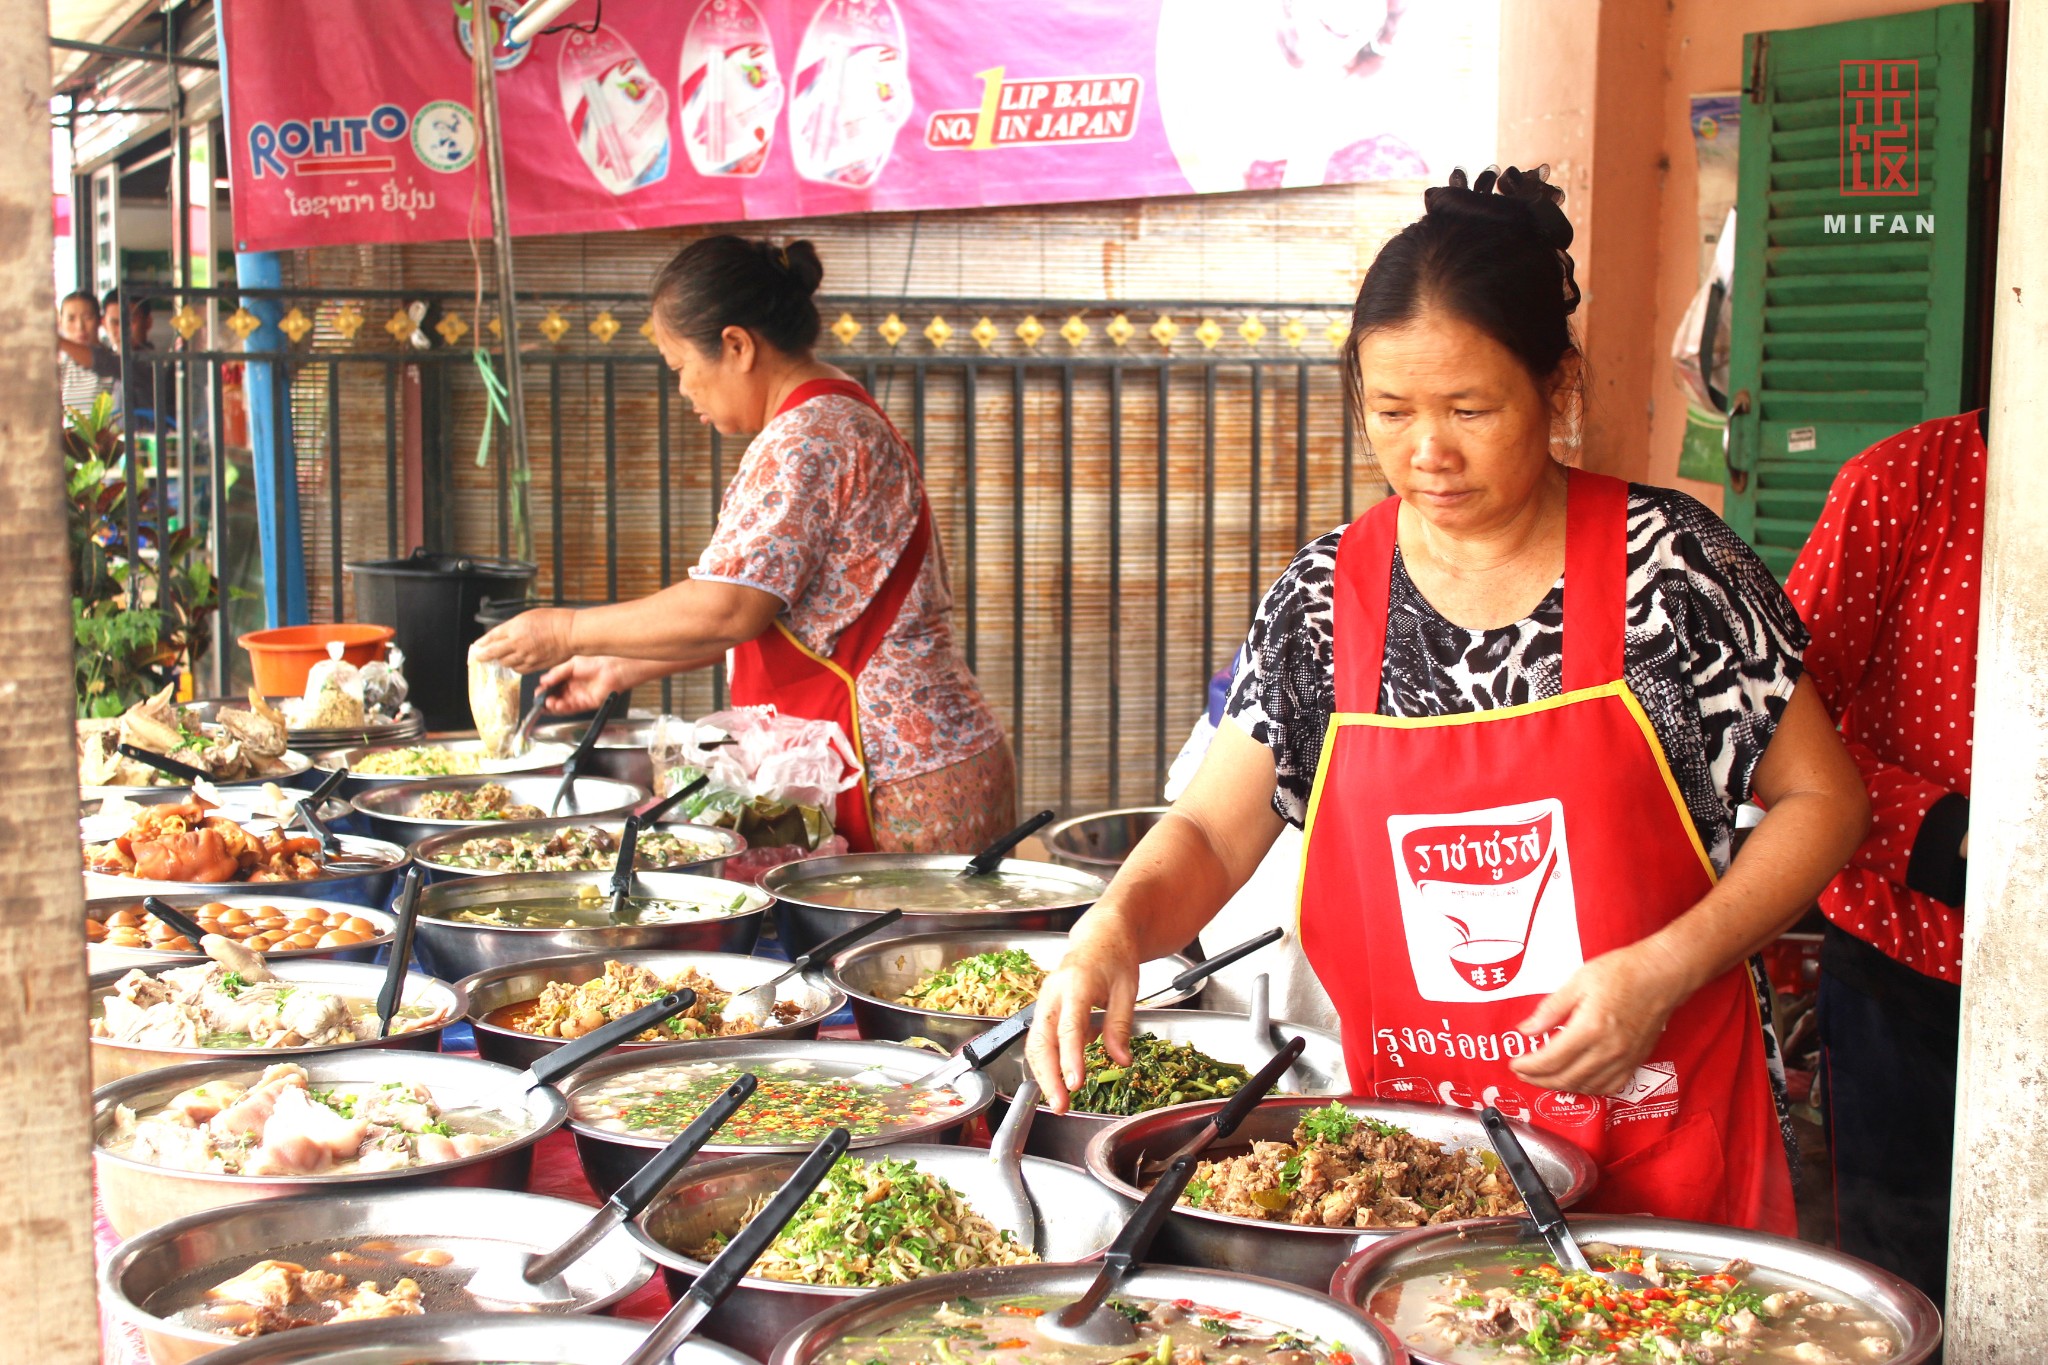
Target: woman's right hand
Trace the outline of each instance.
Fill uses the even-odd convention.
[[[1138,983],[1139,956],[1135,947],[1112,927],[1109,919],[1092,913],[1075,928],[1067,954],[1042,986],[1027,1046],[1027,1060],[1043,1091],[1045,1103],[1056,1113],[1066,1113],[1071,1093],[1085,1080],[1084,1051],[1093,1034],[1093,1010],[1104,1008],[1103,1042],[1110,1059],[1122,1066],[1130,1061],[1129,1042]]]
[[[539,686],[552,689],[546,708],[553,713],[574,713],[595,710],[611,692],[631,689],[640,679],[627,676],[629,661],[609,656],[576,656],[544,673]]]

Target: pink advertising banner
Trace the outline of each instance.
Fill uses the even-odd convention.
[[[1490,162],[1494,145],[1496,5],[1479,0],[1034,0],[1004,5],[922,0],[578,0],[546,35],[496,56],[512,229],[524,235],[846,213],[1127,198],[1426,176]],[[235,235],[241,250],[450,239],[486,231],[464,0],[222,0]],[[483,0],[502,21],[513,0]]]

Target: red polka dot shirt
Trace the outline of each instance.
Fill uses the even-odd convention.
[[[1958,847],[1967,830],[1987,451],[1975,413],[1922,423],[1869,449],[1843,466],[1831,489],[1825,511],[1787,580],[1787,591],[1813,635],[1804,666],[1841,728],[1870,792],[1875,815],[1870,836],[1820,898],[1829,921],[1924,975],[1959,982],[1963,865]]]

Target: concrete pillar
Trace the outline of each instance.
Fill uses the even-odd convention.
[[[0,849],[5,849],[5,910],[0,915],[0,1105],[8,1134],[0,1143],[0,1282],[6,1335],[0,1358],[43,1365],[85,1365],[98,1359],[88,1135],[89,1100],[81,878],[77,834],[68,560],[62,469],[56,444],[58,404],[54,363],[50,143],[42,133],[49,113],[48,0],[0,0],[0,97],[20,134],[0,141],[0,332],[0,560],[7,568],[0,585]]]
[[[2043,887],[2048,885],[2048,465],[2038,446],[2048,416],[2048,177],[2039,172],[2038,157],[2048,138],[2048,3],[2026,0],[2011,7],[1990,407],[1991,426],[1971,821],[1971,876],[1967,896],[1947,1360],[1978,1365],[2032,1365],[2048,1357],[2048,1299],[2039,1292],[2048,1257],[2048,926],[2043,919]]]

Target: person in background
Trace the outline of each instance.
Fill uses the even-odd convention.
[[[135,299],[130,305],[125,320],[121,316],[118,290],[108,290],[102,299],[102,332],[109,347],[129,360],[123,382],[124,403],[127,410],[153,414],[155,406],[153,367],[137,362],[142,353],[156,350],[148,338],[153,325],[153,306],[147,298]]]
[[[79,291],[66,295],[59,306],[57,367],[62,407],[88,412],[101,394],[116,394],[120,373],[119,357],[98,339],[102,311],[90,293]]]
[[[1941,1302],[1945,1291],[1959,1035],[1960,976],[1987,449],[1981,412],[1927,422],[1880,442],[1844,465],[1831,489],[1824,513],[1787,579],[1787,592],[1812,633],[1805,674],[1837,721],[1870,794],[1874,817],[1871,833],[1819,898],[1826,919],[1818,994],[1822,1105],[1834,1168],[1839,1246],[1893,1271]]]

